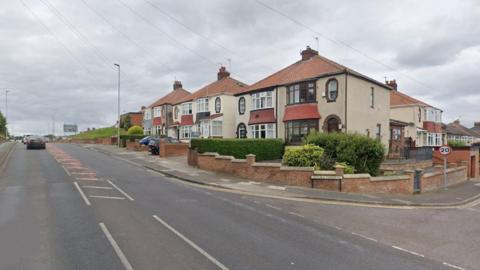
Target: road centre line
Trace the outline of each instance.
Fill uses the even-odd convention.
[[[74,182],[74,184],[82,197],[85,202],[89,207],[91,204],[87,197],[86,197],[84,193],[80,187],[77,182]]]
[[[277,210],[282,210],[280,209],[282,208],[278,207],[268,204],[266,204],[267,207]]]
[[[114,188],[110,187],[102,186],[99,186],[83,185],[82,188],[86,188],[97,189],[106,189],[110,190]]]
[[[107,228],[104,223],[99,223],[99,225],[101,228],[101,229],[105,235],[112,246],[117,255],[124,266],[126,270],[133,270],[133,268],[131,264],[129,262],[125,255],[120,248],[111,234]]]
[[[109,183],[115,188],[123,195],[129,199],[129,200],[133,201],[135,200],[124,191],[117,186],[111,181],[107,179],[108,184]]]
[[[92,198],[108,199],[124,200],[125,199],[124,197],[108,196],[91,195],[90,195],[88,196]]]
[[[466,269],[452,264],[446,263],[448,262],[443,262],[443,266],[444,265],[455,269],[464,270]]]
[[[425,256],[422,254],[412,251],[396,246],[392,245],[392,248],[402,251],[406,252],[410,254],[424,258]]]
[[[360,237],[374,242],[378,242],[379,241],[375,239],[361,234],[353,232],[350,233],[353,235],[355,235]]]
[[[288,213],[292,215],[297,216],[303,218],[304,218],[306,217],[302,215],[294,212],[289,211]]]
[[[228,268],[204,250],[197,245],[182,234],[176,230],[156,215],[153,215],[153,218],[163,225],[165,227],[175,234],[196,250],[221,269],[224,270],[229,270]]]

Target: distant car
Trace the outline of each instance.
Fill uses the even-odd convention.
[[[160,139],[156,137],[151,137],[149,140],[148,146],[149,150],[152,155],[158,155],[159,153],[159,147]]]
[[[152,137],[151,136],[147,136],[143,138],[139,141],[140,146],[141,145],[145,145],[148,146],[149,142]]]
[[[26,147],[28,149],[44,149],[46,148],[46,144],[44,138],[39,136],[31,136],[27,138]]]

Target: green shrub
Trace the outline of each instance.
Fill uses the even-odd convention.
[[[299,147],[291,148],[287,148],[283,157],[283,162],[285,165],[299,167],[311,167],[320,168],[321,158],[323,155],[324,150],[320,147],[312,144],[308,144],[298,148]]]
[[[127,132],[128,135],[143,135],[144,132],[142,127],[136,125],[131,127],[130,127]]]
[[[310,133],[305,139],[305,143],[318,145],[324,149],[324,155],[329,157],[338,162],[345,162],[350,165],[359,173],[369,173],[374,176],[378,175],[380,165],[383,160],[385,152],[384,147],[380,141],[375,139],[369,138],[363,135],[346,133]]]
[[[255,154],[257,161],[281,159],[283,154],[284,146],[282,139],[205,139],[195,138],[191,140],[191,149],[197,149],[198,153],[215,152],[224,155],[230,155],[243,160],[247,154]]]
[[[453,147],[462,147],[466,146],[466,143],[462,141],[457,141],[449,140],[448,142],[448,146]]]
[[[347,174],[354,174],[355,172],[355,168],[353,166],[349,165],[345,162],[338,162],[334,165],[339,165],[344,167],[344,173]]]

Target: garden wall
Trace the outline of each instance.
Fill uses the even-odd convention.
[[[164,139],[163,138],[160,142],[159,149],[159,156],[161,157],[180,156],[185,155],[188,153],[188,149],[189,145],[186,143],[166,143]]]

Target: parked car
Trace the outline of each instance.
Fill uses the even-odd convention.
[[[143,138],[139,141],[140,146],[141,145],[145,145],[148,146],[149,142],[152,137],[153,136],[147,136]]]
[[[149,150],[152,155],[158,155],[159,153],[159,148],[160,138],[155,137],[151,137],[149,141],[148,146]]]
[[[46,143],[44,138],[39,136],[31,136],[27,138],[26,147],[28,149],[45,149],[46,147]]]

